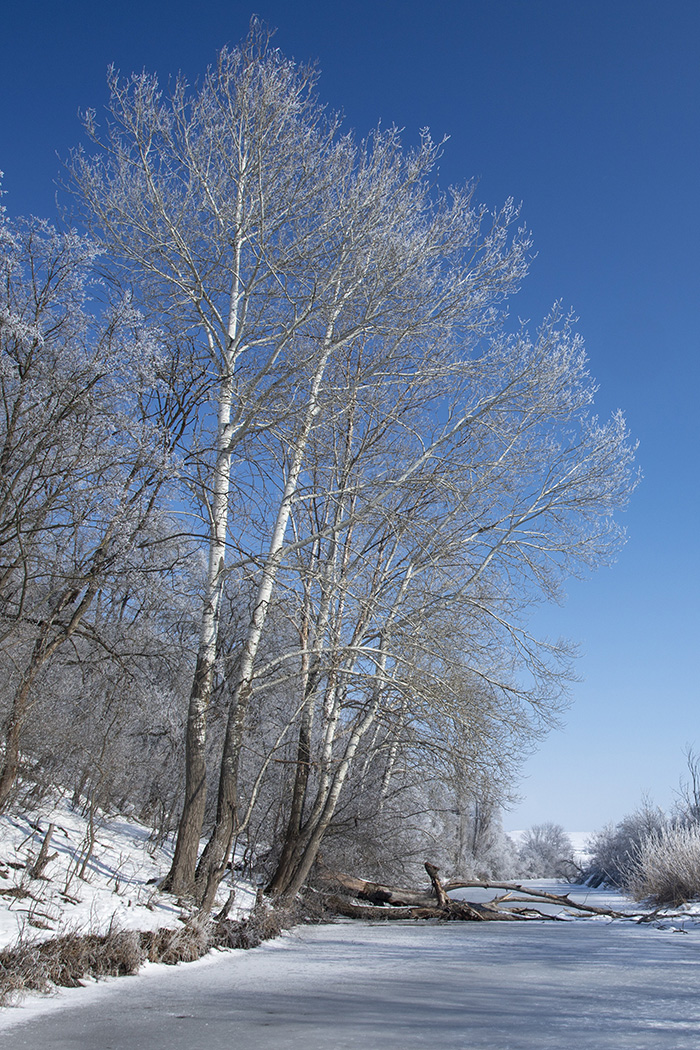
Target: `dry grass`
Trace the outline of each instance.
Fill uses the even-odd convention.
[[[28,991],[50,992],[57,987],[77,987],[84,979],[135,974],[146,960],[168,964],[194,961],[214,947],[250,949],[301,921],[301,910],[296,906],[274,909],[261,902],[244,921],[224,920],[217,922],[192,918],[178,927],[142,932],[113,929],[102,935],[73,933],[39,942],[22,939],[14,946],[0,952],[0,1007],[12,1005]]]
[[[300,904],[294,902],[272,908],[262,902],[256,906],[245,920],[221,920],[214,925],[216,947],[251,949],[264,941],[278,936],[283,930],[291,928],[309,917]]]
[[[49,992],[55,987],[75,987],[80,985],[82,978],[124,975],[136,973],[145,958],[138,933],[133,931],[111,930],[104,935],[72,933],[40,942],[22,940],[15,946],[0,953],[0,1006],[9,1005],[27,991]]]
[[[637,900],[650,899],[657,905],[678,905],[700,897],[700,826],[693,825],[688,827],[670,827],[647,835],[639,845],[632,859],[629,877],[629,889]]]
[[[206,954],[216,943],[213,925],[209,922],[203,922],[193,918],[177,928],[161,928],[155,931],[142,932],[139,936],[142,948],[148,961],[173,965],[180,962],[191,962]]]

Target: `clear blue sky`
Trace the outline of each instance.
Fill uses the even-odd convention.
[[[700,566],[698,305],[700,284],[700,3],[688,0],[440,0],[375,0],[341,4],[318,0],[258,0],[253,6],[240,0],[133,0],[56,3],[26,0],[3,12],[0,72],[0,158],[9,213],[52,216],[58,161],[80,138],[77,110],[106,102],[105,69],[112,62],[125,73],[146,67],[165,76],[179,70],[194,79],[223,44],[239,42],[254,11],[278,29],[276,43],[287,55],[320,63],[320,95],[362,134],[380,120],[404,127],[409,142],[423,125],[450,138],[440,170],[444,183],[480,178],[479,199],[494,206],[510,195],[523,202],[523,215],[533,233],[538,256],[513,312],[536,323],[557,297],[577,311],[599,391],[600,415],[621,406],[640,445],[639,458],[645,477],[625,518],[630,537],[615,566],[572,586],[566,606],[542,611],[538,622],[547,632],[580,641],[579,676],[564,730],[551,735],[525,769],[521,805],[506,817],[509,829],[551,819],[572,830],[593,830],[635,808],[644,792],[666,807],[673,801],[687,743],[700,747],[698,580]]]

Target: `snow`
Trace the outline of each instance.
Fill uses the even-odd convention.
[[[573,848],[574,859],[579,865],[583,866],[589,863],[592,855],[590,851],[590,841],[593,835],[589,832],[574,831],[566,833],[572,844]]]
[[[411,1050],[415,1047],[454,1050],[556,1050],[571,1046],[593,1050],[697,1050],[700,1028],[700,1000],[696,992],[700,966],[700,934],[696,929],[685,935],[624,920],[595,919],[563,923],[338,923],[326,926],[300,927],[249,952],[216,953],[197,963],[173,968],[150,966],[137,977],[111,981],[9,1011],[0,1022],[0,1038],[17,1050],[92,1050],[97,1045],[117,1050],[229,1050],[232,1045],[268,1050],[375,1050]],[[596,904],[612,895],[581,891]]]
[[[567,1046],[595,1050],[696,1050],[700,1040],[700,1000],[696,993],[700,962],[700,903],[660,914],[652,924],[635,921],[639,906],[616,891],[572,886],[548,880],[527,880],[526,886],[550,893],[569,893],[573,900],[626,913],[627,918],[587,917],[556,904],[535,905],[566,922],[480,923],[346,922],[296,929],[251,951],[214,952],[194,963],[172,967],[149,964],[135,977],[86,982],[86,987],[62,990],[51,996],[28,995],[20,1004],[0,1012],[0,1045],[17,1050],[93,1050],[97,1046],[118,1050],[230,1050],[232,1045],[291,1050],[405,1050],[429,1046],[438,1050],[559,1050]],[[145,929],[178,924],[183,912],[176,898],[156,893],[154,881],[169,867],[169,852],[153,845],[146,828],[126,818],[99,819],[94,852],[82,880],[78,874],[87,834],[86,818],[62,800],[30,820],[15,816],[0,818],[0,944],[8,944],[19,936],[49,937],[68,928],[93,931],[115,922],[123,927]],[[29,879],[26,865],[37,855],[49,822],[56,823],[45,879]],[[237,888],[239,915],[253,903],[253,888]],[[469,889],[458,894],[470,900],[488,899],[498,892]]]
[[[156,884],[170,867],[171,851],[152,844],[150,829],[128,818],[99,815],[95,823],[95,844],[82,879],[80,873],[87,843],[88,821],[82,812],[71,807],[65,799],[60,799],[30,816],[6,815],[0,817],[0,948],[10,945],[20,936],[40,940],[66,932],[104,932],[111,924],[123,929],[147,930],[175,926],[186,916],[176,897],[158,892]],[[45,834],[50,823],[56,824],[50,842],[50,859],[41,878],[30,878],[27,868],[38,855]],[[248,911],[254,901],[254,889],[249,885],[237,886],[236,906],[231,913],[233,918]]]

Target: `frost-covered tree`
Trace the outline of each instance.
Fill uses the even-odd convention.
[[[111,645],[102,629],[108,607],[119,607],[125,621],[135,614],[144,586],[154,589],[159,571],[171,565],[167,521],[157,496],[170,474],[168,438],[146,413],[157,367],[157,346],[128,301],[103,308],[89,301],[91,273],[96,249],[90,242],[72,232],[62,233],[37,220],[11,222],[5,219],[0,227],[0,266],[2,270],[0,313],[0,651],[4,675],[3,750],[0,771],[0,808],[7,803],[17,775],[23,729],[41,693],[41,676],[68,644]]]
[[[508,766],[519,745],[548,722],[561,694],[564,649],[533,640],[524,614],[532,599],[556,596],[563,578],[605,560],[620,538],[613,516],[633,486],[627,437],[621,416],[601,425],[589,412],[593,393],[580,340],[557,308],[536,335],[506,332],[500,306],[525,275],[529,242],[511,201],[494,213],[475,204],[471,185],[441,195],[434,187],[439,148],[426,136],[409,151],[392,128],[360,142],[342,133],[315,99],[315,74],[283,58],[255,22],[243,47],[224,51],[197,87],[178,79],[166,94],[149,74],[110,78],[111,100],[104,128],[88,113],[89,151],[75,155],[71,171],[87,223],[105,246],[114,278],[133,287],[134,300],[165,334],[171,427],[181,454],[186,528],[201,519],[206,568],[200,595],[199,638],[187,720],[184,806],[169,886],[192,891],[207,794],[207,719],[222,676],[221,611],[226,579],[240,580],[244,615],[235,653],[226,659],[227,710],[214,827],[195,879],[199,898],[210,895],[271,763],[267,754],[251,787],[241,779],[263,695],[286,682],[289,702],[273,746],[282,748],[295,728],[296,757],[277,892],[294,892],[305,878],[348,786],[372,760],[372,740],[386,766],[379,779],[388,792],[398,747],[395,728],[408,727],[427,755],[458,744],[479,772]],[[294,627],[272,652],[270,612],[286,609]]]
[[[534,825],[528,829],[520,846],[519,865],[519,875],[533,878],[552,877],[567,877],[574,872],[573,857],[573,849],[571,841],[561,826],[553,823],[545,823],[540,825]]]
[[[566,319],[553,315],[536,338],[493,336],[478,350],[458,342],[450,359],[450,387],[423,374],[420,405],[408,397],[394,401],[394,410],[373,417],[361,401],[368,396],[365,376],[357,399],[346,395],[340,425],[339,435],[318,447],[308,493],[294,513],[294,547],[299,557],[297,582],[285,569],[285,584],[299,595],[299,616],[314,661],[305,671],[297,771],[288,843],[270,888],[293,893],[304,878],[366,738],[381,741],[377,761],[387,760],[386,781],[402,738],[429,764],[440,754],[459,756],[468,784],[507,778],[525,745],[552,718],[566,683],[567,648],[537,641],[527,629],[528,603],[555,594],[561,580],[614,550],[618,535],[608,516],[628,493],[630,456],[621,420],[602,426],[587,416],[591,393],[580,344]],[[318,523],[331,520],[346,499],[351,522],[340,538],[319,536]],[[304,535],[319,537],[314,545],[301,542]]]
[[[258,469],[257,437],[288,420],[289,469],[275,497],[278,506],[259,510],[272,532],[241,667],[240,694],[245,701],[249,666],[258,646],[309,429],[315,420],[320,387],[331,350],[365,325],[363,310],[348,307],[367,274],[357,263],[363,249],[356,250],[337,215],[353,165],[352,146],[338,136],[313,96],[315,78],[311,70],[297,67],[268,46],[265,34],[255,24],[244,48],[220,53],[217,64],[194,91],[180,79],[165,99],[154,78],[144,74],[123,82],[113,76],[109,124],[103,136],[92,113],[87,128],[101,152],[75,157],[74,173],[93,226],[128,279],[136,281],[141,301],[179,341],[189,335],[203,436],[186,448],[190,484],[207,524],[208,569],[202,593],[200,640],[191,693],[187,738],[186,798],[172,875],[172,886],[182,889],[192,881],[206,794],[206,719],[214,681],[221,591],[226,572],[227,543],[245,544],[250,488]]]
[[[481,296],[480,325],[489,317],[488,308],[518,282],[524,271],[526,238],[505,241],[514,212],[510,206],[494,218],[475,208],[463,192],[430,216],[426,182],[438,152],[428,140],[413,154],[403,152],[395,132],[379,132],[363,146],[339,135],[314,98],[314,73],[284,59],[255,24],[244,47],[224,52],[196,90],[179,80],[166,98],[153,77],[138,75],[123,83],[114,75],[108,125],[103,133],[92,113],[86,123],[97,151],[74,157],[73,172],[92,228],[103,240],[125,280],[136,281],[136,295],[179,346],[187,336],[199,383],[187,385],[200,391],[204,436],[186,449],[192,487],[208,521],[208,573],[202,595],[201,636],[190,701],[186,799],[171,883],[180,889],[191,882],[205,803],[206,717],[214,681],[221,588],[227,570],[227,543],[262,564],[254,612],[241,657],[240,678],[222,782],[217,854],[229,836],[235,791],[235,742],[247,705],[251,676],[310,434],[318,419],[332,356],[352,341],[375,341],[366,352],[378,374],[401,366],[418,325],[469,325],[460,302]],[[277,430],[286,448],[283,468],[270,479],[259,437]],[[465,237],[471,248],[447,283],[441,284],[444,259],[464,249]],[[251,518],[263,522],[262,549],[247,552]]]
[[[591,863],[586,874],[587,881],[594,885],[606,882],[622,887],[628,887],[633,876],[641,843],[647,839],[663,835],[671,826],[670,818],[659,808],[646,801],[637,810],[625,816],[617,825],[610,824],[592,836],[590,841]]]

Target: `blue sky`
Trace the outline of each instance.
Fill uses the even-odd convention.
[[[125,73],[142,68],[196,78],[223,44],[239,42],[254,11],[277,29],[276,43],[287,55],[320,63],[320,96],[362,134],[379,121],[403,126],[409,143],[427,125],[436,137],[449,136],[441,166],[443,184],[479,178],[478,199],[494,207],[510,196],[523,201],[523,216],[533,233],[537,257],[511,312],[536,324],[556,298],[575,309],[599,389],[598,410],[603,417],[620,406],[639,445],[639,460],[645,476],[624,519],[630,537],[615,566],[571,586],[565,607],[542,610],[537,621],[542,630],[579,641],[582,653],[565,728],[551,735],[525,767],[521,805],[505,817],[509,829],[552,819],[571,830],[593,830],[635,808],[644,792],[664,807],[672,803],[688,743],[700,749],[699,621],[697,592],[700,566],[698,301],[700,290],[700,2],[633,0],[434,0],[429,4],[376,0],[343,4],[317,0],[239,2],[136,0],[55,3],[27,0],[4,11],[0,68],[0,159],[9,214],[53,215],[58,159],[80,140],[79,108],[104,105],[106,67],[112,62]]]

